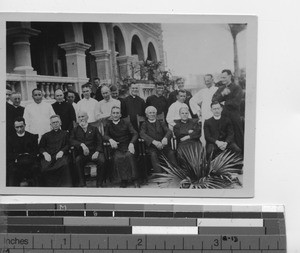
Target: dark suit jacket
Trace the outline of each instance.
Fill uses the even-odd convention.
[[[216,140],[223,141],[224,141],[228,143],[228,144],[232,142],[234,139],[234,134],[231,121],[230,119],[224,116],[220,116],[222,117],[218,120],[217,120],[213,117],[204,121],[204,128],[205,138],[208,143],[213,143],[214,145]]]
[[[221,93],[226,87],[226,85],[221,85],[213,96],[212,101],[214,101],[225,102],[224,109],[223,113],[227,114],[229,113],[240,114],[240,107],[243,94],[242,88],[238,85],[232,83],[227,86],[227,87],[230,91],[229,95],[223,96],[222,97]]]
[[[155,123],[151,123],[147,120],[141,125],[140,135],[145,141],[148,147],[149,146],[152,144],[153,140],[160,141],[164,138],[166,137],[169,141],[172,136],[172,132],[167,126],[164,122],[158,120],[157,119]]]
[[[90,153],[94,153],[96,151],[103,153],[103,147],[101,134],[97,128],[89,124],[88,123],[87,132],[84,132],[84,131],[81,126],[77,126],[72,130],[70,138],[70,145],[75,146],[75,148],[80,149],[81,147],[81,143],[83,143],[89,148],[90,152]]]
[[[7,146],[7,157],[9,162],[13,161],[21,154],[27,153],[33,155],[33,156],[37,156],[38,152],[38,135],[32,134],[28,132],[25,132],[25,135],[22,137],[18,137],[17,134],[12,135],[9,139],[8,137]]]
[[[78,93],[74,91],[73,91],[75,94],[75,98],[74,102],[77,103],[80,101],[80,97]],[[65,92],[64,95],[65,101],[67,101],[67,93],[69,92]]]
[[[188,119],[186,123],[183,123],[181,120],[176,123],[173,130],[178,142],[180,142],[180,139],[185,136],[189,135],[191,140],[192,139],[199,140],[199,139],[201,135],[201,126],[198,122],[198,119]],[[193,133],[189,134],[188,132],[189,130],[193,130]]]
[[[129,143],[130,143],[134,144],[138,138],[138,134],[136,130],[133,127],[128,118],[124,119],[120,119],[119,123],[115,124],[111,121],[109,121],[107,125],[105,130],[105,134],[102,138],[107,141],[110,139],[112,139],[119,143],[118,145],[118,149],[122,151],[127,151]]]
[[[14,123],[15,118],[19,117],[23,117],[24,111],[24,107],[21,106],[17,107],[17,108],[10,104],[6,102],[6,122],[7,136],[11,136],[15,134]]]

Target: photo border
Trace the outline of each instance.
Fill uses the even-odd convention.
[[[175,189],[127,188],[120,190],[120,188],[83,188],[71,187],[73,188],[58,187],[54,188],[50,187],[6,187],[6,159],[5,151],[6,147],[5,143],[6,137],[6,117],[5,106],[1,106],[1,118],[0,135],[4,141],[0,154],[1,168],[5,168],[0,170],[0,192],[5,195],[46,195],[77,196],[121,197],[168,197],[172,198],[181,197],[201,197],[242,198],[254,196],[254,178],[255,156],[255,137],[256,107],[257,55],[257,17],[249,15],[184,15],[176,14],[172,15],[156,14],[97,14],[41,13],[0,13],[0,30],[2,35],[0,41],[1,76],[1,84],[6,84],[6,21],[27,21],[78,22],[101,22],[120,23],[124,22],[147,23],[181,23],[192,24],[196,23],[207,24],[236,23],[247,23],[247,43],[246,56],[247,75],[245,125],[244,163],[243,174],[243,187],[240,189]],[[1,94],[4,94],[4,85],[1,85]]]

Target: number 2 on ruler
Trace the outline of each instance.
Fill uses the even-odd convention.
[[[141,238],[138,238],[138,241],[136,246],[144,246],[142,245],[143,243],[143,242]]]

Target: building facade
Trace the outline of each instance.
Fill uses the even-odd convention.
[[[31,100],[31,91],[38,86],[42,89],[45,99],[53,100],[55,89],[59,88],[66,89],[66,85],[71,83],[76,91],[81,92],[80,86],[98,76],[102,83],[114,84],[133,74],[130,66],[146,60],[160,62],[164,65],[162,29],[160,24],[138,23],[119,23],[41,22],[7,22],[7,52],[6,61],[7,83],[11,85],[12,89],[21,92],[24,103]],[[152,92],[153,86],[141,85],[141,96],[145,97]]]

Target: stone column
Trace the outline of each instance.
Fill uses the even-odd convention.
[[[110,61],[110,57],[111,51],[109,50],[95,50],[97,51],[93,51],[89,52],[96,58],[97,73],[100,80],[109,83],[111,83],[111,72],[110,65],[111,67]]]
[[[30,45],[29,38],[32,36],[37,36],[40,32],[39,30],[31,29],[30,24],[26,25],[26,23],[24,26],[16,27],[7,29],[7,35],[12,38],[13,42],[14,51],[15,65],[14,71],[15,73],[26,74],[34,75],[38,74],[34,70],[32,66],[31,58]]]
[[[123,56],[119,56],[116,58],[119,66],[120,75],[120,79],[123,79],[129,76],[132,77],[133,77],[131,71],[130,64],[135,62],[134,59],[134,57],[125,55]]]
[[[90,45],[85,43],[77,42],[70,42],[61,44],[58,45],[66,51],[67,72],[69,77],[75,77],[86,78],[86,59],[85,61],[86,56],[85,51],[90,48]]]

